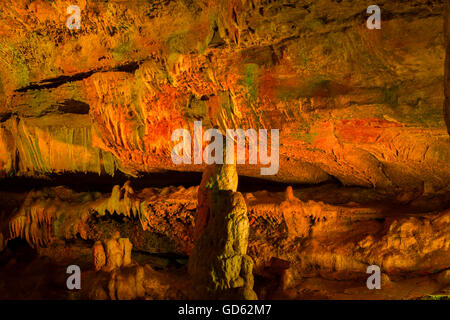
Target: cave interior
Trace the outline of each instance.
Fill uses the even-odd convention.
[[[97,0],[5,0],[0,2],[0,299],[95,300],[176,299],[309,300],[448,299],[450,295],[450,47],[449,2],[435,0],[379,1],[369,10],[367,1],[301,0]]]

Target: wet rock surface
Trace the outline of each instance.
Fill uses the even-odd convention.
[[[0,62],[1,85],[0,172],[3,176],[28,176],[67,172],[86,172],[112,175],[119,172],[131,175],[168,170],[202,171],[205,166],[175,166],[169,157],[172,149],[171,133],[177,128],[192,129],[194,120],[201,120],[204,127],[280,129],[280,170],[273,180],[291,183],[319,183],[334,178],[346,185],[380,188],[393,194],[404,193],[403,200],[410,201],[421,195],[447,192],[450,175],[448,134],[442,109],[448,95],[448,80],[443,81],[447,39],[443,32],[445,5],[442,1],[377,2],[382,10],[383,26],[381,30],[366,29],[366,2],[360,1],[344,4],[333,1],[220,1],[216,3],[172,1],[156,2],[148,8],[145,4],[86,2],[81,5],[83,19],[81,31],[69,31],[65,25],[66,2],[50,4],[45,1],[11,1],[2,1],[1,50],[4,57]],[[238,173],[258,177],[260,168],[249,165],[238,165]]]
[[[191,299],[193,282],[199,296],[208,298],[281,299],[437,299],[449,297],[450,239],[450,85],[449,4],[440,0],[376,1],[382,11],[382,29],[366,29],[366,1],[217,0],[200,1],[80,1],[81,30],[69,30],[66,26],[68,1],[26,1],[0,1],[0,299]],[[202,133],[209,128],[279,129],[279,170],[276,175],[260,177],[260,165],[240,164],[235,166],[175,165],[171,158],[173,130],[183,127],[193,133],[195,121],[202,121]],[[66,267],[77,264],[82,270],[82,290],[73,292],[66,289]],[[382,271],[381,290],[367,290],[367,266],[378,265]]]
[[[379,201],[382,196],[374,191],[344,188],[337,185],[323,185],[314,187],[290,188],[286,190],[245,192],[223,191],[210,208],[220,208],[217,213],[226,223],[206,225],[202,231],[210,230],[209,236],[227,248],[225,239],[233,240],[221,235],[234,234],[240,225],[239,220],[228,218],[226,214],[241,207],[248,217],[248,244],[247,255],[252,259],[253,271],[245,263],[247,258],[242,258],[229,273],[240,277],[222,283],[226,286],[246,278],[236,269],[245,270],[254,277],[254,289],[259,299],[282,298],[294,299],[323,298],[413,299],[432,294],[446,288],[445,273],[450,264],[449,210],[443,209],[428,211],[423,207],[395,205],[395,199]],[[157,229],[147,229],[144,233],[141,220],[127,217],[131,207],[105,215],[94,210],[85,210],[109,201],[112,193],[94,197],[59,187],[45,193],[57,197],[62,210],[55,219],[40,219],[49,223],[40,225],[47,233],[37,232],[34,236],[28,235],[29,245],[24,241],[25,246],[35,246],[38,254],[63,272],[60,292],[65,297],[68,293],[65,289],[65,268],[71,264],[77,264],[89,271],[86,282],[97,283],[110,300],[108,285],[111,276],[99,276],[103,271],[95,272],[96,257],[106,265],[107,249],[104,260],[96,252],[96,241],[100,241],[103,246],[115,232],[120,232],[120,237],[128,238],[134,247],[130,257],[142,267],[151,267],[146,272],[153,275],[147,279],[151,294],[146,293],[147,298],[189,297],[190,281],[187,258],[193,251],[198,189],[170,188],[134,190],[129,202],[130,206],[145,194],[152,194],[151,202],[158,211],[152,214],[160,218]],[[380,266],[384,280],[382,293],[368,293],[365,285],[367,267],[373,264]],[[220,262],[217,256],[224,252],[215,251],[206,237],[197,256],[205,258],[199,265],[205,267],[205,261]],[[13,238],[10,231],[2,231],[3,237],[7,240],[3,254],[11,256],[10,245],[22,237]],[[45,208],[34,207],[35,212],[60,212],[48,204],[54,202],[49,197]],[[41,235],[51,235],[46,246],[35,245],[44,241],[36,239]],[[94,224],[90,220],[98,216],[106,219],[104,223]],[[13,214],[9,226],[1,230],[15,230],[11,226],[17,224]],[[84,199],[79,214],[75,210],[78,199]],[[168,201],[175,201],[177,210],[168,210]],[[167,241],[174,243],[186,242],[182,247],[168,246]],[[192,216],[188,228],[182,217]],[[231,253],[239,251],[240,245],[229,247]],[[89,213],[85,219],[75,218],[85,211]],[[163,235],[164,241],[146,241]],[[101,292],[87,297],[106,297]],[[422,286],[421,290],[415,289],[414,280]],[[18,201],[30,201],[24,194]],[[0,269],[8,270],[10,264],[4,264]],[[235,239],[235,243],[242,243],[242,239]],[[72,210],[65,210],[70,203]],[[82,229],[84,233],[72,233]],[[33,274],[33,266],[27,271]],[[223,267],[228,259],[224,256]]]
[[[197,239],[190,255],[188,268],[193,286],[191,297],[199,299],[235,299],[256,300],[257,296],[253,290],[253,261],[247,254],[249,226],[246,203],[241,193],[237,192],[237,174],[235,165],[214,165],[205,171],[198,193],[198,206],[195,232]]]

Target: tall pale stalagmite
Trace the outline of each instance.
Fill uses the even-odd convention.
[[[198,202],[195,232],[195,244],[190,256],[188,269],[193,283],[192,290],[193,297],[204,299],[258,299],[253,289],[253,277],[252,273],[253,261],[247,254],[249,226],[246,203],[241,193],[236,192],[237,188],[238,177],[235,165],[225,164],[210,165],[203,174],[202,180],[198,193]]]

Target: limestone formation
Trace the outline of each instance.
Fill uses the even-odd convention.
[[[381,30],[371,30],[366,27],[368,1],[224,0],[74,1],[81,9],[81,29],[71,31],[66,25],[68,0],[1,0],[0,5],[0,299],[59,299],[63,297],[101,299],[273,299],[411,299],[449,297],[450,237],[450,3],[442,0],[375,1],[381,8]],[[258,143],[258,164],[251,164],[249,149],[239,151],[245,161],[236,165],[206,165],[204,153],[201,160],[175,164],[171,156],[176,143],[171,136],[178,128],[190,133],[195,150],[195,134],[200,133],[204,151],[206,129],[254,131],[279,129],[279,173],[262,177],[261,147]],[[68,292],[63,284],[68,261],[82,268],[82,290]],[[366,290],[367,266],[375,264],[382,269],[382,290]],[[248,133],[246,146],[253,140]]]
[[[116,238],[110,238],[105,242],[106,256],[106,264],[104,268],[105,271],[111,271],[122,266],[123,262],[123,251]]]
[[[446,49],[445,67],[444,75],[445,73],[444,84],[445,97],[444,108],[444,117],[449,135],[450,135],[450,5],[447,1],[446,7],[445,14],[444,12],[445,17],[444,28],[445,43]]]
[[[199,298],[222,299],[228,298],[253,300],[258,298],[253,290],[252,260],[247,254],[249,225],[245,200],[241,193],[237,192],[237,177],[235,167],[231,165],[215,165],[205,171],[199,191],[199,204],[197,213],[201,222],[201,226],[196,226],[198,238],[191,253],[189,260],[189,273],[192,278],[193,287],[192,292],[194,296]]]
[[[131,300],[144,297],[145,293],[145,290],[143,286],[144,282],[144,268],[138,265],[136,266],[126,267],[119,269],[114,270],[108,283],[108,288],[109,298],[112,300]]]
[[[396,194],[395,188],[418,195],[423,184],[432,193],[446,188],[450,179],[448,121],[448,59],[444,69],[446,51],[448,56],[448,31],[443,38],[446,1],[405,0],[399,5],[394,1],[382,1],[382,30],[366,29],[364,14],[368,2],[359,0],[347,4],[331,0],[300,2],[290,1],[187,1],[161,1],[150,6],[144,1],[108,4],[101,1],[84,2],[81,8],[84,19],[81,33],[71,33],[65,26],[66,2],[4,0],[0,4],[2,22],[0,76],[0,177],[71,172],[138,175],[143,172],[163,172],[167,170],[201,171],[206,166],[174,165],[170,158],[172,146],[171,135],[176,128],[192,129],[194,119],[201,120],[206,127],[280,129],[280,170],[273,180],[289,183],[318,183],[336,179],[345,185],[377,188]],[[259,177],[260,168],[247,164],[237,166],[240,174]]]
[[[105,265],[106,263],[106,256],[105,251],[103,245],[100,241],[96,241],[93,247],[93,257],[94,269],[97,271],[101,270]]]
[[[116,269],[130,265],[132,263],[131,254],[132,248],[132,244],[128,238],[120,238],[120,232],[115,232],[113,236],[105,241],[104,248],[103,250],[103,244],[99,241],[96,242],[93,248],[94,264],[96,271],[101,269],[104,271],[110,272]]]
[[[290,201],[295,201],[296,199],[295,194],[294,196],[293,190],[291,186],[289,186],[286,188],[285,195],[285,200]]]
[[[443,284],[446,285],[450,286],[450,270],[443,270],[445,271],[440,272],[437,277],[437,281],[438,281]]]
[[[132,248],[132,244],[128,238],[120,238],[118,241],[122,251],[122,258],[123,256],[122,262],[122,266],[126,266],[131,264],[132,263],[131,254]]]
[[[115,232],[105,243],[106,253],[103,245],[101,241],[96,241],[93,247],[93,258],[95,271],[101,271],[106,272],[107,282],[107,286],[103,286],[101,281],[96,281],[91,287],[89,294],[89,299],[102,300],[110,299],[113,300],[131,300],[144,297],[145,293],[144,284],[144,268],[136,263],[133,263],[131,258],[132,244],[128,238],[120,238],[120,232]]]

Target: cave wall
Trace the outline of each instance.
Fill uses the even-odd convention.
[[[254,261],[254,273],[264,277],[273,257],[289,262],[291,276],[295,279],[320,276],[325,279],[346,280],[365,276],[367,266],[373,264],[380,265],[389,276],[412,277],[422,274],[434,274],[448,269],[450,260],[450,209],[421,212],[405,206],[400,212],[389,205],[373,205],[374,200],[382,204],[381,198],[369,200],[362,190],[352,191],[335,189],[325,186],[295,191],[277,192],[260,191],[243,193],[248,214],[249,230],[244,232],[248,238],[248,254]],[[173,255],[183,257],[191,255],[194,249],[194,229],[199,223],[194,219],[198,202],[197,197],[199,187],[184,187],[148,188],[134,191],[128,183],[123,186],[114,186],[112,192],[107,194],[83,192],[77,192],[62,186],[33,191],[20,195],[16,193],[0,193],[3,199],[10,199],[19,208],[3,216],[0,222],[0,250],[9,241],[19,238],[25,240],[42,255],[64,261],[81,261],[80,252],[90,257],[91,247],[83,251],[73,243],[77,240],[92,244],[96,241],[106,242],[115,232],[130,239],[134,250],[147,253]],[[209,255],[213,261],[216,257],[212,247],[220,230],[228,225],[219,223],[197,250],[197,255]],[[196,263],[203,268],[207,268],[204,258]],[[229,240],[217,243],[225,245]]]
[[[180,1],[126,2],[78,1],[81,11],[81,30],[68,30],[66,8],[75,1],[8,1],[0,3],[0,175],[5,176],[26,175],[30,176],[66,172],[91,172],[112,175],[120,171],[130,175],[167,169],[201,171],[204,165],[175,166],[170,159],[172,130],[183,127],[192,129],[194,120],[202,120],[204,127],[280,129],[280,169],[277,175],[268,178],[283,182],[318,183],[335,177],[344,184],[378,188],[396,192],[401,189],[405,198],[448,191],[450,174],[448,134],[443,116],[445,44],[442,28],[444,21],[444,5],[442,1],[406,1],[399,5],[391,1],[377,1],[382,11],[382,30],[370,30],[365,27],[367,1],[340,2],[328,0],[310,1]],[[239,165],[238,172],[245,175],[259,176],[259,166]]]
[[[445,73],[444,88],[445,86],[445,95],[444,116],[445,120],[449,134],[450,136],[450,78],[449,74],[450,70],[450,22],[449,24],[450,18],[450,6],[447,2],[445,17],[445,23],[444,28],[446,47]]]

